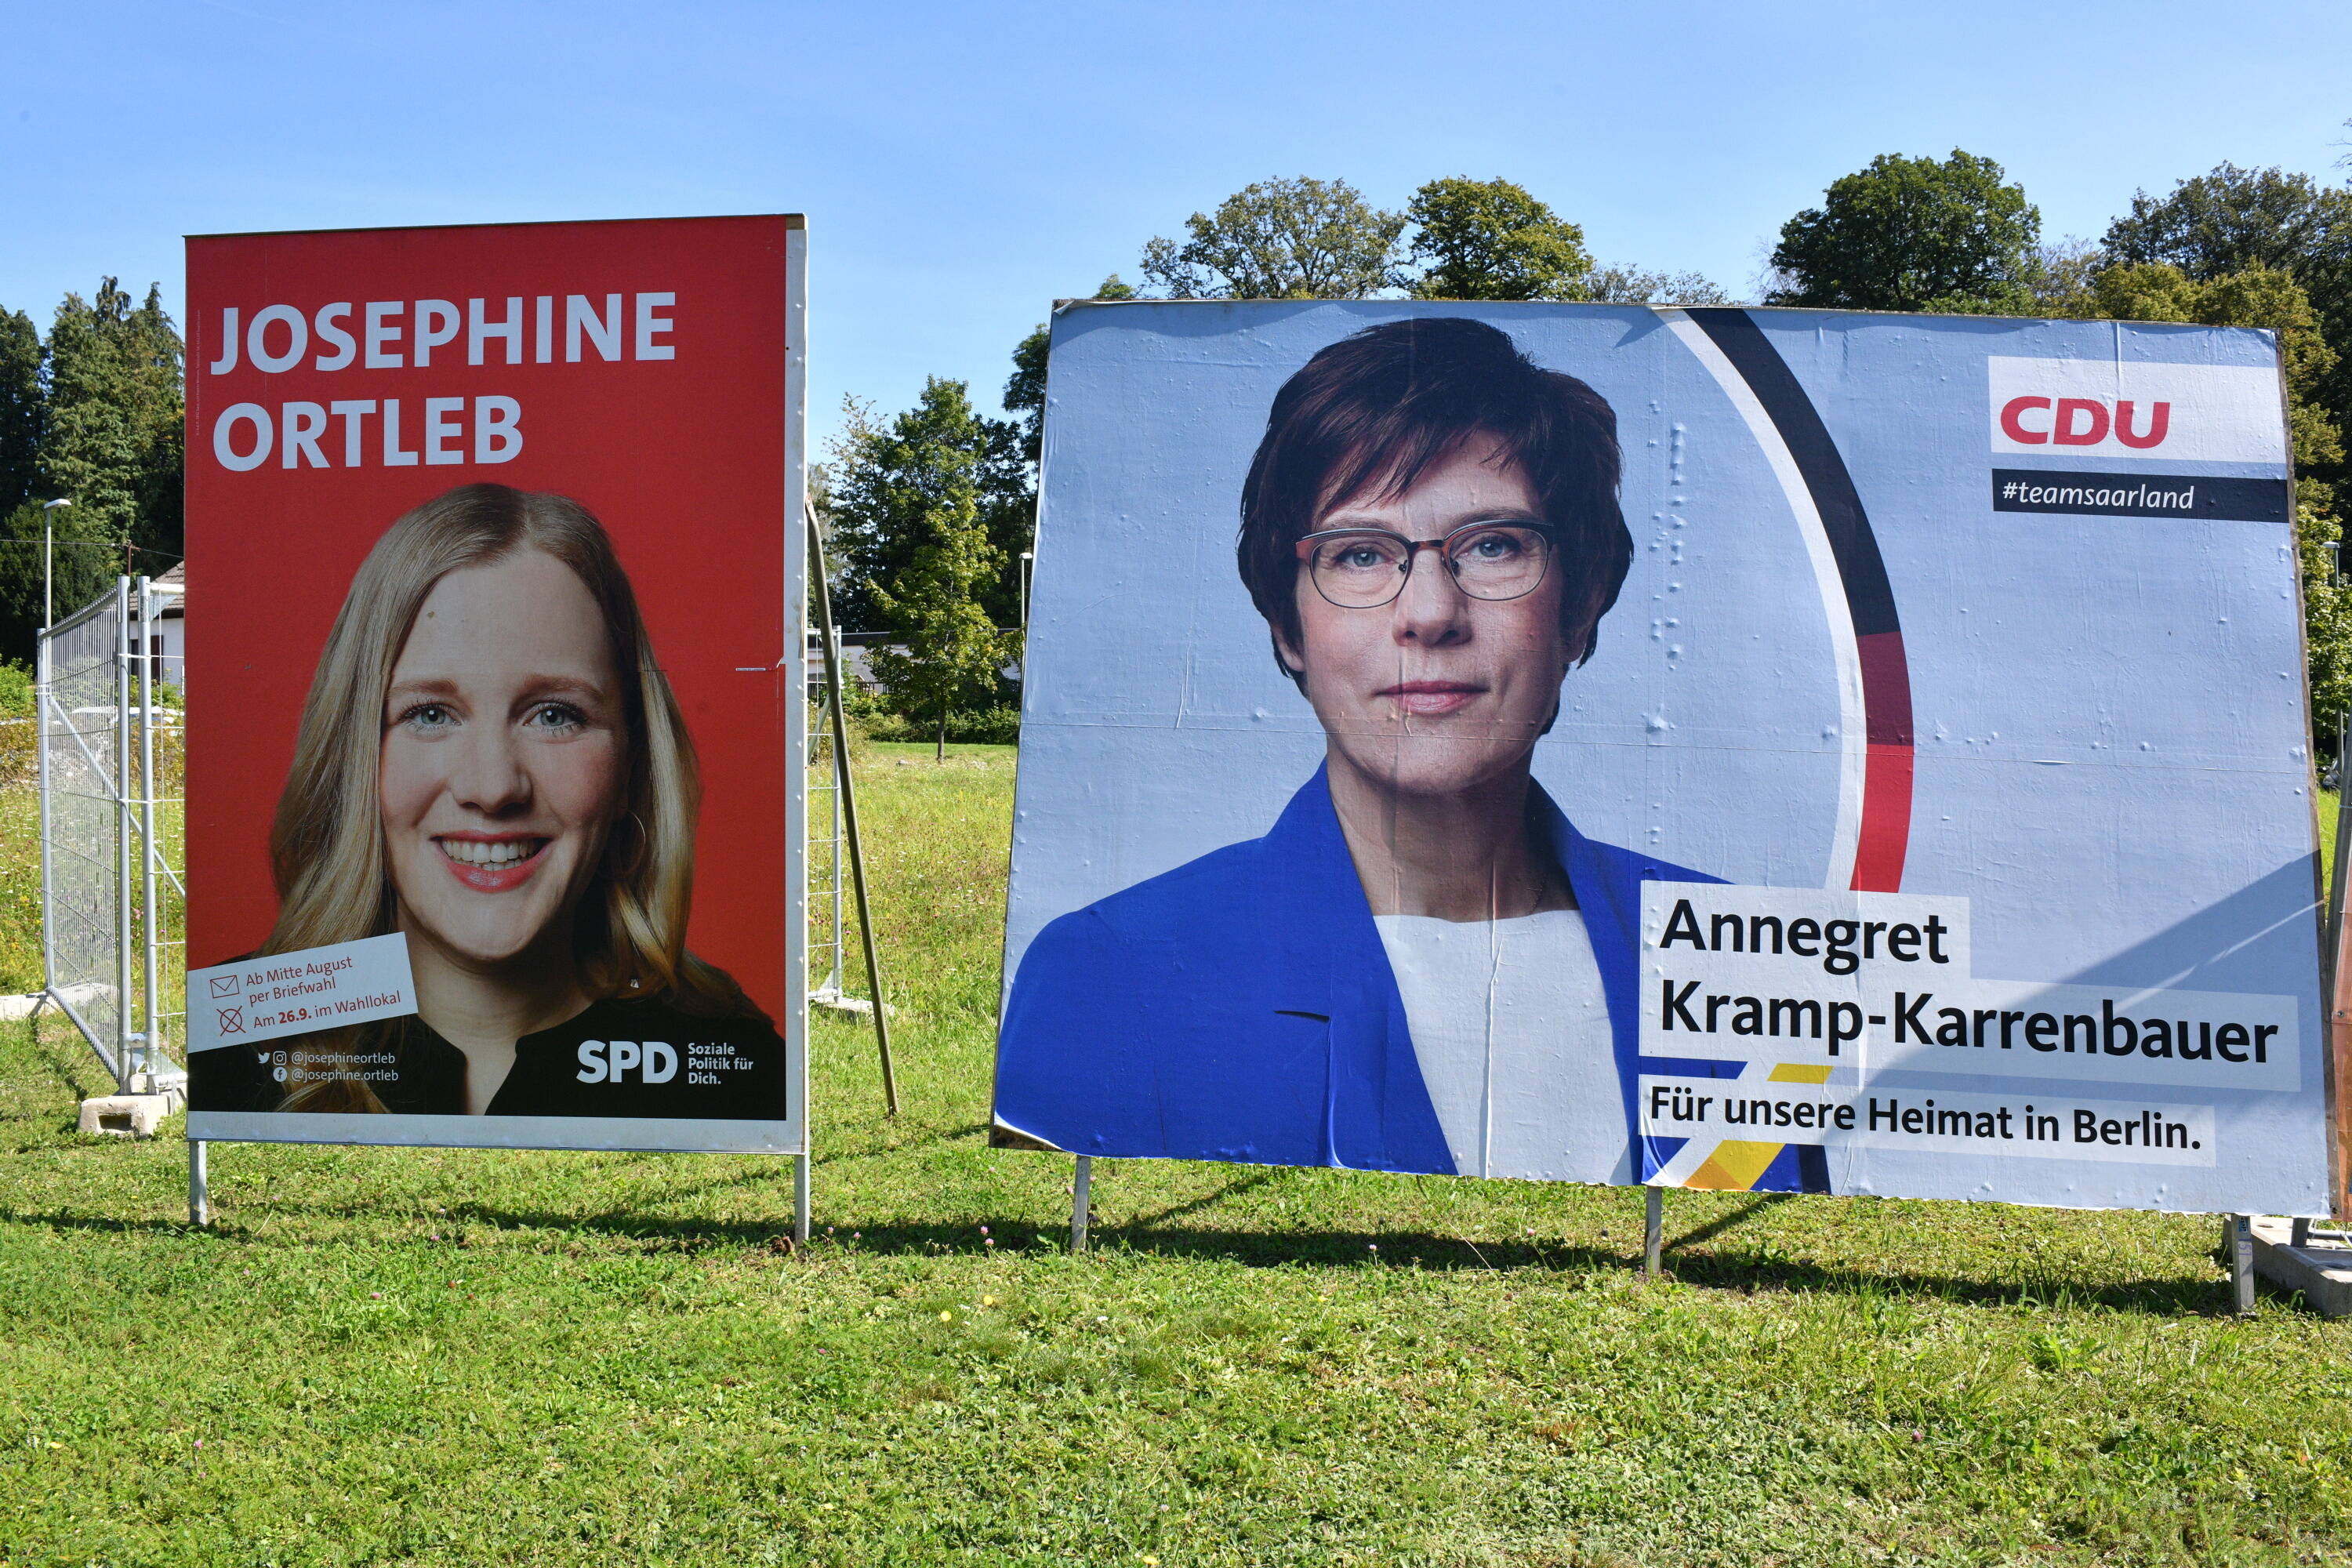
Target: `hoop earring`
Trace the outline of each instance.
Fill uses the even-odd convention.
[[[638,842],[629,856],[627,863],[613,872],[615,879],[625,879],[635,874],[641,867],[643,861],[650,847],[650,835],[639,816],[632,809],[626,813],[625,820],[635,825],[638,832]],[[608,843],[607,854],[611,853],[611,844],[617,841],[617,835]]]

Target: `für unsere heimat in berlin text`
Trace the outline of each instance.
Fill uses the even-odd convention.
[[[2217,1153],[2210,1090],[2299,1092],[2305,1059],[2295,997],[1988,979],[1973,974],[1969,900],[1927,896],[1652,882],[1644,889],[1642,1050],[1646,1057],[1749,1063],[1736,1079],[1644,1074],[1637,1098],[1643,1132],[1657,1136],[2209,1166]],[[2049,1080],[2048,1092],[2019,1092],[2014,1080]]]

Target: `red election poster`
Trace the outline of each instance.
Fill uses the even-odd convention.
[[[802,733],[804,227],[795,216],[210,236],[188,240],[188,994],[192,1138],[546,1147],[805,1151]]]

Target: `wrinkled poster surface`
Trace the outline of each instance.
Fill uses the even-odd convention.
[[[2316,839],[2288,458],[2274,342],[2265,332],[2175,326],[1649,307],[1172,301],[1065,306],[1055,320],[994,1114],[997,1142],[1075,1152],[1578,1181],[2314,1215],[2326,1212]]]
[[[795,1151],[805,1148],[800,806],[803,459],[796,313],[805,230],[779,216],[210,237],[189,240],[188,469],[191,1137],[407,1143]]]

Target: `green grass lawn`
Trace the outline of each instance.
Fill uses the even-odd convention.
[[[2211,1220],[1850,1198],[1673,1194],[1666,1282],[1641,1282],[1639,1193],[1210,1165],[1097,1164],[1096,1253],[1065,1256],[1070,1162],[982,1145],[1013,770],[1009,750],[877,747],[863,773],[907,1110],[884,1120],[870,1034],[828,1018],[815,1032],[817,1245],[793,1255],[789,1163],[749,1158],[215,1146],[213,1231],[184,1225],[184,1144],[85,1141],[72,1131],[75,1098],[100,1086],[88,1053],[60,1029],[0,1024],[0,1563],[2319,1563],[2352,1552],[2352,1331],[2268,1297],[2252,1321],[2227,1318]]]
[[[2321,790],[2319,794],[2319,818],[2320,858],[2323,884],[2332,877],[2334,851],[2337,827],[2338,796],[2335,792]]]

